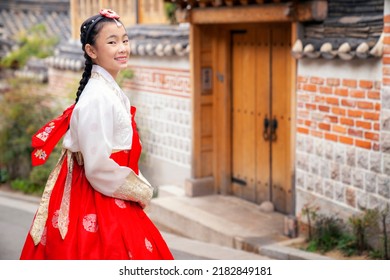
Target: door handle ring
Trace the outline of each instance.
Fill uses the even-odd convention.
[[[270,122],[267,116],[264,118],[263,125],[263,136],[264,140],[268,141],[270,138],[269,130],[270,124]]]
[[[271,134],[270,139],[272,142],[276,141],[277,137],[276,130],[277,130],[278,124],[276,117],[274,117],[271,122],[270,128],[271,130]]]

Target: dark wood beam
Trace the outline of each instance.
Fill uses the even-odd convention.
[[[189,21],[194,24],[216,24],[239,23],[268,22],[283,21],[290,21],[289,13],[291,12],[291,5],[285,4],[274,4],[270,5],[246,6],[222,7],[217,8],[195,9],[191,10],[189,16]]]
[[[178,22],[189,22],[193,24],[221,24],[244,23],[267,22],[281,22],[304,21],[309,21],[311,20],[320,21],[325,19],[327,15],[327,0],[314,0],[308,2],[298,3],[294,6],[292,2],[284,3],[274,3],[268,4],[222,7],[195,8],[190,10],[185,9],[177,10],[176,14]]]

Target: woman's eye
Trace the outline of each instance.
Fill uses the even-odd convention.
[[[130,40],[126,39],[122,42],[124,43],[128,43],[129,41]]]
[[[116,42],[115,41],[112,41],[108,42],[108,44],[116,44]]]

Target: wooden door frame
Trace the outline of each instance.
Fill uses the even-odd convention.
[[[231,39],[230,30],[242,28],[246,26],[238,24],[236,25],[227,26],[216,34],[216,38],[213,42],[213,49],[219,51],[214,51],[213,63],[215,71],[214,80],[214,98],[213,103],[215,104],[214,117],[214,127],[216,131],[214,139],[214,170],[215,188],[222,194],[231,194],[231,176],[232,172],[231,167],[231,105],[232,91],[231,68]],[[290,94],[291,100],[291,116],[290,139],[289,141],[291,148],[290,160],[291,188],[293,192],[292,204],[293,213],[295,209],[295,122],[296,101],[295,99],[296,87],[296,61],[291,57],[290,79],[291,83],[291,90]],[[297,27],[295,23],[291,23],[291,45],[296,39],[297,35],[296,33]],[[223,82],[219,79],[223,76]]]
[[[246,24],[214,25],[207,26],[207,32],[212,32],[212,69],[213,73],[212,86],[212,95],[206,97],[202,96],[200,87],[201,83],[201,66],[198,59],[202,55],[201,50],[201,42],[205,25],[199,24],[190,24],[190,36],[191,52],[190,52],[192,100],[193,124],[192,136],[193,141],[192,148],[192,177],[187,180],[185,184],[185,191],[187,196],[194,196],[215,193],[227,195],[231,194],[231,104],[232,91],[231,86],[231,43],[230,30],[244,27]],[[201,126],[202,124],[201,105],[206,102],[213,104],[213,137],[212,176],[205,176],[202,172],[202,151]],[[293,192],[292,199],[292,212],[295,212],[295,143],[296,79],[296,62],[291,56],[290,82],[291,80],[291,114],[290,141],[291,149],[290,160],[291,188]],[[291,21],[291,46],[297,38],[297,23]]]
[[[214,123],[214,127],[216,131],[214,139],[214,143],[215,151],[214,156],[215,186],[220,194],[231,194],[231,144],[231,108],[232,104],[231,71],[231,42],[230,28],[226,26],[217,33],[213,42],[213,50],[219,50],[217,51],[213,51],[213,64],[216,71],[214,77],[215,92],[213,101],[215,105],[214,115],[213,119]]]

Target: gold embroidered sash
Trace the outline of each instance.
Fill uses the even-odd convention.
[[[64,149],[63,148],[60,158],[52,172],[50,174],[46,183],[39,207],[35,216],[33,224],[31,228],[30,233],[35,245],[39,243],[42,237],[47,219],[48,215],[48,207],[50,199],[51,193],[57,180],[63,163],[66,155],[67,155],[71,152]]]

